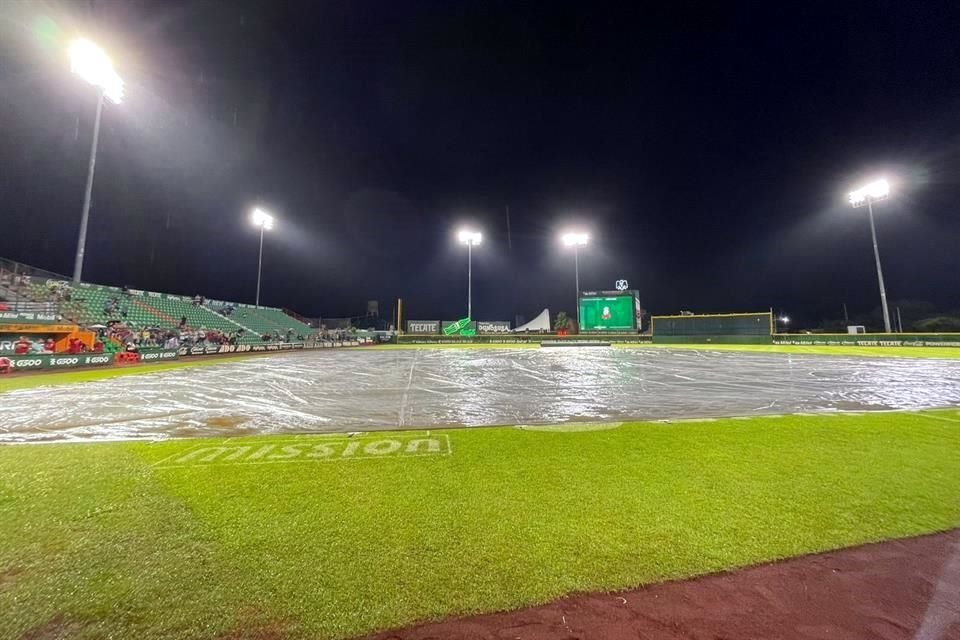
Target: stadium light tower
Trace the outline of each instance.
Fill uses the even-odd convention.
[[[80,282],[82,273],[96,159],[101,118],[104,98],[118,105],[123,100],[124,83],[114,69],[112,62],[105,52],[94,43],[86,39],[76,39],[69,46],[70,67],[72,71],[98,89],[98,97],[85,191],[73,277],[74,282]]]
[[[259,309],[259,301],[261,284],[262,256],[264,232],[273,228],[274,222],[273,216],[259,208],[254,208],[251,218],[254,225],[260,228],[260,236],[258,265],[256,295],[255,304]]]
[[[872,207],[873,202],[889,198],[890,188],[889,182],[885,179],[879,179],[849,194],[849,202],[855,209],[866,205],[868,209],[874,254],[879,285],[885,332],[891,334],[891,326],[886,293],[882,271]]]
[[[467,245],[468,249],[468,312],[467,317],[473,320],[472,311],[472,247],[481,243],[483,235],[479,232],[467,229],[463,229],[458,232],[458,241]]]
[[[579,280],[579,247],[588,245],[589,237],[587,233],[576,231],[562,233],[561,239],[564,245],[568,247],[573,247],[575,256],[576,309],[577,313],[577,332],[580,332],[580,314],[579,295],[580,291]]]

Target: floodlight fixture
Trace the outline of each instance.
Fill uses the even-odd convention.
[[[854,191],[850,192],[848,197],[850,204],[854,207],[860,207],[865,205],[872,201],[882,200],[888,198],[890,193],[890,184],[885,178],[881,178],[866,185]]]
[[[481,232],[475,231],[468,229],[463,229],[458,232],[458,241],[471,246],[480,244],[482,240],[482,236]]]
[[[90,40],[84,38],[80,38],[73,41],[69,47],[69,54],[71,70],[76,74],[99,89],[103,95],[116,104],[121,104],[124,94],[124,83],[114,68],[111,60],[104,50]]]
[[[565,246],[574,246],[574,247],[587,245],[589,241],[589,234],[582,232],[567,232],[562,234],[561,239]]]
[[[266,230],[271,230],[274,225],[274,217],[260,208],[254,208],[251,218],[254,225]]]

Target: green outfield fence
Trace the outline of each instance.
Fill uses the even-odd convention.
[[[773,331],[772,312],[760,312],[758,313],[737,313],[654,316],[650,319],[654,343],[706,343],[729,344],[770,344]]]
[[[649,335],[627,334],[582,334],[559,337],[555,334],[524,334],[494,334],[470,336],[453,336],[414,334],[407,334],[394,337],[390,342],[403,345],[426,345],[437,344],[456,345],[485,344],[538,344],[546,340],[552,341],[561,340],[572,342],[601,340],[606,343],[625,344],[650,343],[651,339]]]

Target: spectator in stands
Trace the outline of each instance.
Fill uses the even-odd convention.
[[[186,316],[182,316],[180,322],[178,326],[178,329],[182,331],[186,328],[187,323],[187,319]]]
[[[44,346],[44,351],[47,353],[54,353],[56,350],[56,344],[53,338],[51,337],[45,341]]]
[[[103,310],[105,315],[109,316],[113,314],[117,307],[117,303],[115,298],[111,298],[104,302]]]
[[[17,355],[25,355],[30,352],[31,344],[30,340],[27,339],[26,336],[21,336],[19,340],[15,343],[14,348],[14,353]]]
[[[98,339],[94,342],[93,351],[95,353],[103,353],[104,349],[104,342]]]
[[[169,333],[164,345],[164,348],[169,349],[178,349],[180,345],[179,344],[179,340],[176,335],[171,332]]]

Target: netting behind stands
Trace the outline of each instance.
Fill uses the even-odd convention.
[[[653,336],[770,336],[772,332],[772,315],[768,312],[758,313],[701,315],[667,316],[653,316],[652,321]]]

